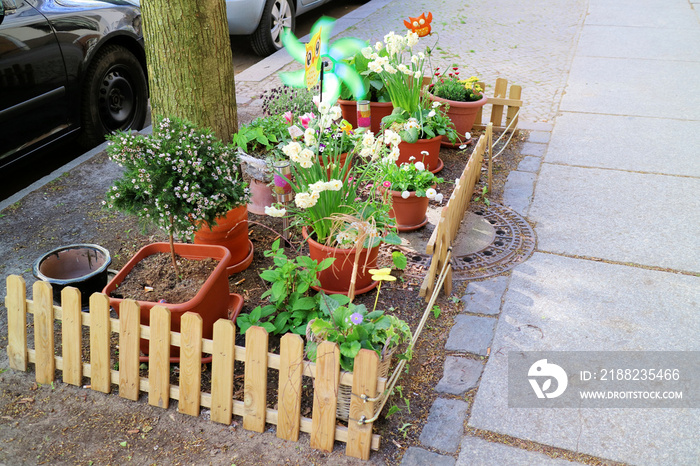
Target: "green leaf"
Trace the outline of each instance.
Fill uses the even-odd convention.
[[[272,294],[271,294],[273,301],[280,301],[286,297],[286,283],[282,281],[274,282],[271,288]]]
[[[274,282],[278,280],[280,274],[275,270],[264,270],[264,271],[260,273],[260,277],[264,280],[268,281],[269,282]]]
[[[331,257],[325,259],[318,264],[318,269],[316,270],[321,271],[325,270],[331,266],[336,259],[337,258]]]
[[[317,264],[314,260],[307,256],[298,256],[296,259],[298,264],[302,267],[303,267],[311,269],[316,268]]]
[[[387,418],[396,413],[400,411],[400,407],[399,409],[396,405],[392,405],[387,412],[387,413],[385,416],[385,418]]]
[[[340,345],[340,351],[343,356],[353,359],[360,352],[361,346],[357,340],[352,342],[345,342]]]
[[[392,260],[395,267],[400,270],[404,270],[407,266],[407,259],[403,252],[399,251],[393,251],[392,254]]]
[[[264,322],[266,323],[262,323],[261,327],[265,329],[268,333],[274,333],[275,331],[275,327],[273,323],[269,322]]]
[[[389,232],[384,236],[383,241],[385,243],[395,245],[400,245],[401,243],[401,239],[398,234],[397,234],[393,232]]]
[[[251,322],[255,322],[259,321],[262,315],[262,306],[258,306],[252,310],[249,316],[250,323]]]
[[[316,300],[312,297],[304,297],[297,300],[294,304],[293,309],[296,310],[310,310],[316,308]]]
[[[384,312],[385,311],[379,310],[375,310],[375,311],[368,313],[365,317],[366,320],[372,321],[382,316]]]

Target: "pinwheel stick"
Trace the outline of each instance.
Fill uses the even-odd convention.
[[[321,60],[320,79],[319,77],[320,82],[319,91],[319,102],[323,102],[323,88],[324,70],[326,65],[325,61]]]

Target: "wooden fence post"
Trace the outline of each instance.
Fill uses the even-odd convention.
[[[178,411],[193,416],[198,416],[200,407],[201,389],[202,329],[203,325],[202,316],[193,312],[187,312],[181,318],[180,378],[179,379],[180,393]]]
[[[163,408],[169,407],[170,387],[170,343],[171,317],[169,309],[162,306],[154,306],[150,312],[149,372],[149,404]]]
[[[27,320],[26,283],[23,277],[15,275],[11,275],[6,278],[7,296],[5,302],[8,314],[8,344],[7,349],[10,367],[16,370],[27,371],[27,336],[26,332]]]
[[[213,325],[213,344],[214,348],[212,364],[211,401],[211,417],[212,421],[230,425],[232,418],[233,379],[235,354],[235,335],[236,331],[235,324],[229,320],[220,319]]]
[[[263,327],[252,326],[246,331],[246,349],[244,385],[244,403],[245,413],[243,417],[243,426],[246,430],[250,430],[262,433],[265,427],[266,415],[267,373],[268,345],[268,333]]]
[[[78,386],[82,386],[82,328],[81,295],[79,289],[72,287],[64,287],[61,293],[62,323],[62,346],[63,368],[63,381],[70,384]]]
[[[139,305],[135,300],[125,299],[120,303],[119,322],[119,396],[135,401],[138,400],[140,382],[139,378],[140,332],[140,309]]]
[[[317,347],[316,374],[313,403],[312,428],[310,446],[328,452],[332,451],[335,438],[335,432],[337,397],[340,376],[339,349],[336,343],[324,341]]]
[[[90,298],[90,365],[91,389],[105,393],[109,393],[111,388],[111,368],[110,349],[111,327],[109,313],[109,299],[105,294],[95,293]]]
[[[369,459],[372,439],[372,423],[365,423],[361,424],[357,421],[373,418],[375,402],[365,401],[359,397],[364,394],[372,398],[377,397],[378,367],[379,357],[375,351],[362,349],[355,358],[354,363],[352,396],[350,406],[350,413],[348,423],[348,438],[346,446],[346,455],[365,460]]]
[[[303,353],[304,343],[300,335],[288,333],[281,338],[278,398],[278,412],[277,437],[293,441],[298,441],[299,437],[301,417],[300,418],[303,362]]]
[[[52,288],[49,283],[42,281],[36,281],[33,286],[33,299],[35,306],[34,317],[36,362],[35,360],[36,379],[37,383],[48,384],[54,381],[55,364],[54,351],[54,314],[53,305]]]

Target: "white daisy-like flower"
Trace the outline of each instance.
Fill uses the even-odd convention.
[[[287,214],[286,213],[286,209],[282,207],[283,208],[278,208],[274,206],[265,206],[264,210],[266,215],[273,217],[282,217]]]
[[[441,104],[441,102],[437,101],[433,101],[432,103],[432,107],[433,109],[438,108]]]
[[[426,191],[426,197],[429,199],[433,199],[436,197],[437,193],[437,191],[433,188],[428,188]]]
[[[404,199],[408,199],[410,196],[410,192],[408,191],[403,191],[401,195],[402,198]]]
[[[413,156],[410,156],[409,158],[409,162],[411,162],[417,159]]]
[[[435,110],[431,110],[428,114],[428,118],[431,118],[435,116],[436,115],[436,111]]]
[[[434,199],[434,201],[441,204],[443,200],[443,194],[441,193],[437,193]]]
[[[421,150],[421,155],[426,156],[430,155],[428,151],[424,150],[422,152]]]
[[[373,54],[373,50],[370,46],[363,48],[361,51],[362,55],[367,59],[370,59],[372,52]]]
[[[418,171],[423,171],[425,170],[425,166],[423,162],[417,161],[419,162],[415,162],[415,166]]]
[[[404,128],[407,130],[414,128],[416,129],[420,129],[420,124],[416,118],[410,118],[404,123]]]
[[[334,120],[337,120],[341,118],[342,114],[341,110],[339,106],[332,106],[329,113],[331,118]]]

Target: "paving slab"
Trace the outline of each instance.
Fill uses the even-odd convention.
[[[681,60],[696,61],[700,60],[700,47],[690,47],[687,45],[700,43],[700,28],[687,29],[677,28],[671,34],[669,29],[654,27],[637,27],[617,26],[587,25],[582,30],[577,49],[577,56],[618,57],[644,59]]]
[[[697,433],[700,429],[700,409],[517,409],[508,407],[508,352],[513,351],[646,351],[700,351],[700,315],[697,310],[700,299],[700,278],[691,276],[539,253],[535,253],[530,260],[514,269],[488,361],[471,411],[470,426],[608,459],[636,464],[697,464],[698,454]]]
[[[435,388],[438,393],[449,394],[457,396],[462,396],[469,390],[476,387],[484,365],[482,361],[452,356],[448,356],[445,361],[444,373],[442,378],[438,383]]]
[[[505,465],[512,466],[530,466],[534,465],[549,466],[571,466],[574,464],[567,460],[552,458],[542,453],[530,451],[507,445],[492,442],[476,437],[465,437],[461,444],[460,453],[456,463],[457,466],[501,466]]]
[[[573,61],[565,94],[561,100],[560,110],[564,111],[683,119],[700,120],[700,82],[697,78],[700,73],[700,62],[692,62],[661,60],[623,59],[613,58],[576,56]]]
[[[428,419],[419,438],[420,442],[425,446],[449,453],[454,453],[458,450],[464,430],[464,423],[468,406],[465,401],[439,398],[436,399],[431,407]]]
[[[528,210],[533,196],[536,177],[536,173],[517,171],[512,171],[508,175],[504,189],[503,200],[503,204],[523,216],[527,215]]]
[[[573,165],[645,172],[663,174],[700,177],[700,163],[698,163],[698,147],[700,147],[700,121],[685,121],[672,119],[662,120],[653,118],[575,113],[564,113],[558,117],[546,157],[546,162]]]
[[[581,168],[544,163],[540,171],[533,203],[529,211],[529,219],[537,223],[538,250],[565,254],[592,257],[614,261],[666,268],[695,273],[700,272],[700,244],[696,226],[700,224],[700,197],[690,193],[700,193],[700,179],[589,168]]]
[[[523,172],[527,172],[536,173],[540,168],[542,161],[542,157],[529,156],[525,156],[518,165],[517,170]]]
[[[481,281],[473,281],[468,284],[462,299],[465,304],[464,310],[468,312],[480,314],[497,315],[500,311],[502,298],[508,284],[509,278],[506,274]]]
[[[614,2],[602,0],[592,0],[586,20],[586,25],[612,25],[634,27],[654,27],[658,28],[689,29],[697,28],[697,21],[687,0],[644,0],[640,1],[630,0],[621,0]],[[664,9],[661,15],[659,9]]]
[[[405,454],[402,456],[401,466],[422,466],[426,465],[437,466],[454,466],[456,460],[452,457],[438,454],[416,447],[409,447]]]
[[[488,354],[488,349],[492,340],[497,320],[496,318],[461,315],[458,315],[455,319],[455,323],[449,335],[445,348],[449,351],[456,351],[466,353],[470,353],[484,356]]]
[[[524,142],[521,149],[521,154],[526,155],[541,157],[546,153],[547,149],[547,145],[542,143]]]
[[[550,139],[551,133],[547,131],[531,131],[528,137],[527,141],[533,143],[548,143]]]

